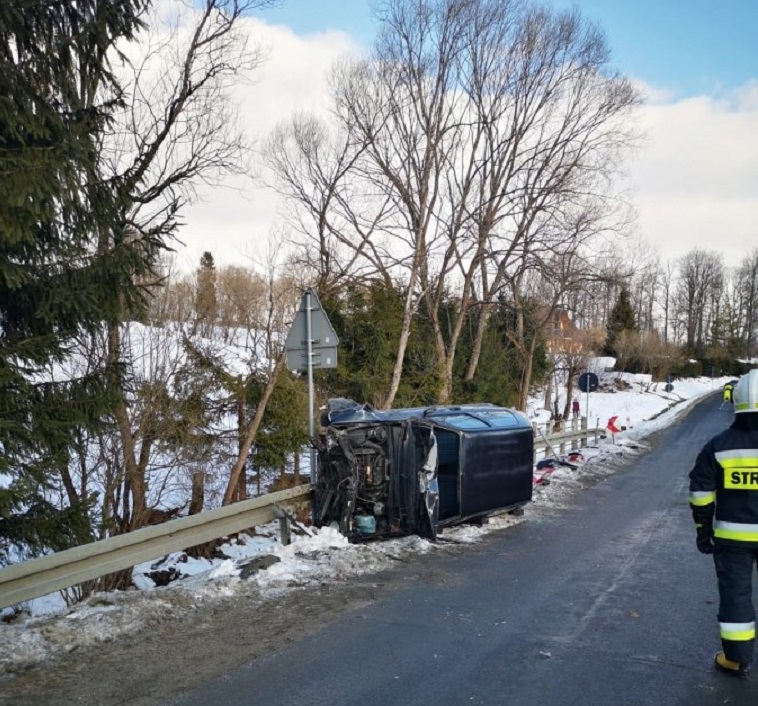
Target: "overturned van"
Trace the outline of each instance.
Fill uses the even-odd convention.
[[[531,500],[533,483],[533,428],[521,412],[489,404],[477,404],[379,411],[346,399],[330,400],[322,417],[323,430],[317,442],[318,458],[313,494],[313,520],[317,527],[337,523],[341,532],[352,541],[409,534],[435,538],[441,528],[489,515],[494,512],[518,509]]]

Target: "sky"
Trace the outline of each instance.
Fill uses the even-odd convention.
[[[227,557],[210,560],[192,559],[180,552],[134,567],[133,581],[140,590],[95,595],[82,603],[67,609],[58,593],[28,602],[32,614],[13,621],[0,620],[0,677],[44,662],[79,647],[99,645],[141,630],[159,630],[167,615],[184,615],[188,602],[195,607],[210,607],[217,601],[243,595],[253,614],[255,606],[279,597],[294,586],[309,588],[322,582],[382,571],[402,557],[409,558],[423,553],[444,552],[452,543],[433,543],[416,536],[352,545],[338,532],[328,527],[294,535],[291,546],[280,545],[277,522],[257,528],[254,537],[243,535],[220,547]],[[604,382],[620,377],[632,384],[630,389],[581,395],[582,415],[587,413],[586,403],[589,396],[590,427],[605,427],[610,416],[617,416],[616,424],[627,429],[583,450],[576,469],[560,466],[547,473],[535,470],[533,501],[526,506],[523,518],[506,515],[493,518],[483,526],[467,525],[445,529],[443,537],[456,545],[478,542],[491,531],[503,530],[522,521],[539,521],[540,515],[568,505],[590,477],[602,477],[613,472],[619,457],[630,458],[647,448],[645,437],[671,424],[681,413],[704,396],[721,388],[729,378],[704,378],[676,380],[670,393],[665,392],[660,384],[644,390],[633,375],[602,372],[606,364],[599,358],[595,367]],[[245,579],[239,577],[242,563],[262,555],[274,555],[279,561]],[[183,578],[159,589],[145,574],[153,569],[176,569]],[[548,414],[542,407],[541,393],[529,400],[528,414],[536,423],[546,422]],[[720,410],[726,427],[732,418],[733,411],[728,405]]]
[[[624,184],[637,213],[634,235],[654,245],[663,260],[675,260],[696,246],[721,253],[727,266],[736,266],[749,249],[758,247],[758,51],[755,40],[758,23],[757,0],[547,0],[559,10],[574,7],[604,30],[611,52],[611,65],[636,82],[646,99],[635,119],[645,139],[626,165]],[[371,0],[283,0],[277,6],[257,13],[250,22],[254,36],[265,44],[269,53],[253,84],[240,93],[246,125],[252,135],[262,139],[275,125],[296,111],[323,108],[327,98],[326,72],[336,58],[368,49],[377,29]],[[280,238],[283,205],[279,198],[260,184],[227,180],[231,188],[203,191],[203,202],[187,210],[180,238],[188,245],[177,253],[181,268],[195,268],[203,251],[210,249],[219,264],[265,261],[271,237]]]
[[[758,23],[758,3],[752,0],[590,0],[542,0],[558,10],[575,8],[603,29],[611,49],[613,63],[625,73],[683,96],[706,94],[737,88],[752,79],[758,79],[758,51],[755,34]],[[369,45],[376,32],[375,0],[281,0],[279,5],[258,14],[270,24],[282,24],[301,35],[318,33],[328,29],[341,30],[363,45]]]

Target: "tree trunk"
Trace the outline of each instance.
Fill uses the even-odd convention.
[[[140,470],[136,455],[136,446],[126,403],[123,382],[119,379],[115,409],[115,414],[123,451],[125,478],[132,498],[131,509],[131,517],[124,516],[130,531],[142,527],[145,521],[146,513],[147,484],[144,475]],[[118,363],[120,347],[120,333],[118,324],[113,324],[109,326],[108,337],[108,354],[109,364],[115,368]]]
[[[286,358],[282,352],[270,376],[258,405],[254,416],[248,428],[238,454],[238,457],[232,469],[223,500],[223,505],[227,505],[233,502],[235,494],[238,490],[240,476],[248,458],[250,449],[260,426],[267,404],[274,389],[279,375],[284,366]]]
[[[448,379],[447,370],[447,365],[448,353],[439,323],[435,316],[433,323],[435,338],[435,354],[436,358],[435,369],[435,374],[437,378],[437,389],[436,400],[438,404],[445,405],[449,403],[451,395],[452,381]]]
[[[237,405],[238,427],[238,453],[241,454],[243,450],[245,438],[246,405],[244,385],[241,375],[238,379]],[[246,476],[247,464],[244,463],[240,472],[235,494],[234,501],[241,501],[247,499],[247,480]]]
[[[549,375],[548,378],[544,396],[543,406],[545,410],[551,410],[552,406],[553,394],[553,375]]]
[[[486,304],[481,307],[481,313],[478,321],[469,359],[464,376],[466,382],[473,380],[477,370],[483,344],[483,339],[494,308],[493,304]]]
[[[411,280],[406,298],[403,315],[401,330],[399,338],[395,364],[392,375],[389,388],[386,395],[382,401],[381,408],[387,409],[391,408],[400,385],[404,361],[404,358],[410,336],[410,331],[413,312],[413,287],[415,280],[414,275]]]
[[[565,421],[568,419],[571,413],[571,407],[573,400],[573,390],[574,380],[576,376],[576,372],[573,365],[568,366],[566,385],[566,400],[562,417]]]
[[[534,355],[537,344],[537,337],[535,336],[532,340],[528,349],[521,348],[524,368],[523,369],[518,398],[518,404],[517,408],[522,411],[525,411],[532,377]]]
[[[192,475],[191,499],[188,512],[192,515],[202,512],[204,506],[205,494],[205,471],[195,471]]]

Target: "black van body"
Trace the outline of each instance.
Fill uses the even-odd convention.
[[[318,463],[313,491],[313,521],[317,527],[337,522],[340,530],[351,541],[410,534],[434,538],[441,528],[484,517],[493,512],[519,508],[531,500],[533,483],[533,429],[527,418],[520,412],[487,403],[380,411],[345,399],[330,400],[322,419],[323,430],[317,441]]]

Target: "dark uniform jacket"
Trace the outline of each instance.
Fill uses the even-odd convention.
[[[703,447],[690,474],[690,502],[696,526],[712,526],[715,541],[743,546],[758,546],[758,413],[742,413],[737,415],[731,427],[713,438]]]

